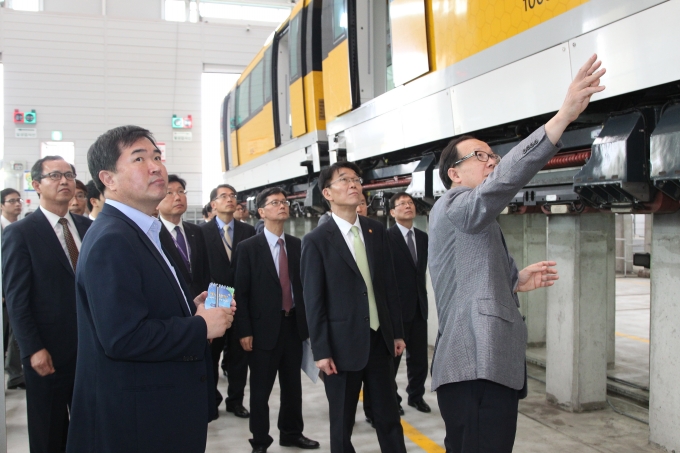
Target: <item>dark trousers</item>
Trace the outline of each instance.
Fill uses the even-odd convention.
[[[402,355],[406,355],[406,360],[408,383],[406,390],[408,397],[408,402],[410,403],[422,400],[425,393],[425,383],[428,371],[427,321],[423,318],[419,305],[412,321],[403,323],[404,329],[404,340],[406,344],[406,350],[403,354],[394,358],[394,374],[396,378]],[[373,420],[370,391],[364,385],[363,398],[363,404],[365,416]],[[396,390],[396,397],[399,404],[401,404],[402,398]],[[395,380],[395,390],[397,388]]]
[[[447,453],[501,453],[512,452],[515,438],[517,424],[519,392],[510,388],[494,382],[483,380],[474,380],[441,385],[436,391],[440,411],[446,427],[445,447]]]
[[[69,419],[68,412],[70,408],[73,392],[75,373],[75,363],[68,366],[63,365],[59,367],[55,366],[55,373],[44,377],[39,376],[30,365],[30,358],[24,358],[23,362],[25,374],[28,431],[30,448],[30,453],[55,453],[65,451]]]
[[[302,390],[301,382],[302,342],[298,334],[297,323],[295,316],[285,316],[281,315],[281,327],[276,346],[271,350],[264,350],[255,348],[249,353],[250,377],[250,430],[254,437],[250,441],[253,448],[259,446],[269,447],[274,440],[270,435],[269,399],[278,373],[280,389],[280,406],[278,420],[278,426],[281,440],[295,440],[301,436],[304,426],[302,415]]]
[[[388,350],[379,329],[377,332],[371,331],[370,353],[367,365],[362,371],[340,371],[336,374],[325,376],[325,389],[329,405],[331,453],[356,453],[351,441],[351,437],[356,415],[359,394],[363,380],[372,396],[375,427],[381,451],[385,453],[406,453],[404,438],[395,396],[393,351]]]
[[[217,384],[219,380],[219,360],[221,355],[224,350],[228,376],[228,386],[226,402],[227,409],[243,404],[244,392],[247,381],[248,363],[248,356],[241,346],[234,329],[228,329],[223,337],[214,339],[211,345],[211,351],[213,363],[213,374],[215,379],[216,393],[216,403],[218,408],[224,398],[217,389]]]
[[[11,326],[7,309],[5,304],[3,304],[3,332],[5,360],[5,370],[8,375],[7,387],[19,385],[24,383],[24,379],[19,347],[15,337]]]

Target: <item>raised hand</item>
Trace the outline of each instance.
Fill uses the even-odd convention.
[[[519,272],[519,280],[516,288],[516,292],[527,292],[538,288],[552,286],[555,280],[559,280],[558,270],[551,266],[556,266],[556,262],[552,261],[542,261],[528,266]]]

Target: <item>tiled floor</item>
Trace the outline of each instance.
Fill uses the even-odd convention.
[[[554,452],[599,452],[624,453],[659,451],[648,445],[649,429],[647,425],[618,414],[611,409],[582,414],[567,413],[547,404],[545,400],[545,386],[536,379],[529,380],[529,397],[521,402],[515,451],[523,453]],[[617,279],[617,292],[620,302],[617,311],[617,331],[640,339],[649,338],[649,280]],[[410,407],[404,406],[406,414],[402,419],[414,429],[406,440],[407,450],[411,452],[432,452],[443,453],[444,426],[438,410],[435,394],[427,392],[425,398],[434,411],[430,414],[422,414]],[[207,453],[250,452],[248,420],[239,419],[225,412],[222,405],[219,419],[209,425]],[[314,384],[303,374],[303,410],[306,426],[304,434],[322,443],[320,452],[329,453],[328,424],[328,406],[322,383]],[[8,451],[13,453],[28,452],[24,393],[18,390],[6,391],[7,405]],[[648,362],[648,345],[638,340],[617,336],[617,361],[623,374],[645,381],[645,366]],[[360,403],[352,440],[358,453],[375,453],[380,452],[374,430],[364,421]],[[271,398],[271,434],[277,441],[276,422],[279,393],[277,384]],[[634,415],[645,412],[625,402],[610,398],[619,409]],[[397,380],[404,397],[406,374],[403,363]],[[293,448],[281,448],[276,441],[268,451],[274,453],[300,451]],[[543,369],[532,367],[529,374],[539,379],[543,378]],[[220,378],[221,393],[226,393],[226,379]],[[417,437],[418,432],[426,437]]]

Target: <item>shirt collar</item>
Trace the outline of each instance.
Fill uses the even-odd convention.
[[[45,207],[40,206],[39,208],[43,213],[52,227],[56,227],[61,217],[56,214],[51,212],[44,208]],[[64,217],[68,220],[69,225],[73,224],[73,220],[70,212],[67,211],[66,215]]]
[[[183,226],[181,220],[179,224],[175,224],[163,218],[162,215],[159,215],[159,218],[164,226],[171,232],[175,229],[175,227],[179,226],[182,231],[184,231]]]
[[[336,215],[337,214],[332,213],[331,215],[334,220],[341,231],[343,235],[347,236],[353,226],[357,226],[360,232],[362,231],[359,219],[359,215],[357,215],[354,224],[351,224],[345,220]]]
[[[407,228],[398,223],[396,223],[403,236],[406,237],[409,231],[413,231],[413,234],[415,237],[415,233],[413,230],[413,227],[410,229]]]
[[[231,227],[231,230],[233,233],[234,229],[234,221],[233,217],[232,220],[228,223],[223,222],[218,216],[215,216],[215,219],[217,223],[220,230],[224,230],[225,225],[227,225]]]
[[[148,215],[136,209],[117,201],[107,198],[105,202],[120,211],[136,224],[147,236],[156,222],[160,225],[160,221],[156,218]],[[160,231],[159,227],[156,228]]]
[[[285,233],[282,233],[281,236],[277,236],[273,233],[271,232],[265,227],[263,230],[268,243],[270,247],[271,248],[272,248],[277,244],[279,239],[283,239],[284,241],[284,246],[285,244]]]

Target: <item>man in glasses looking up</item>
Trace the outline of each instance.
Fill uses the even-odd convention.
[[[554,117],[511,150],[502,161],[485,142],[466,136],[454,138],[441,154],[439,172],[443,183],[449,189],[435,204],[430,213],[429,263],[438,311],[439,328],[432,368],[432,390],[436,390],[441,413],[446,425],[446,452],[512,452],[517,422],[518,400],[526,396],[526,351],[527,329],[519,310],[518,292],[550,286],[558,279],[555,261],[541,261],[519,271],[508,252],[502,232],[496,218],[512,199],[561,148],[560,137],[566,128],[587,106],[592,95],[604,89],[599,83],[604,71],[594,54],[578,72],[569,87],[563,105]]]
[[[75,194],[71,201],[69,205],[69,211],[73,214],[82,215],[86,215],[88,207],[87,202],[87,188],[85,184],[76,178],[75,182],[76,186],[75,190]]]
[[[76,297],[75,292],[75,270],[83,237],[91,224],[90,218],[69,214],[69,204],[75,193],[75,168],[58,156],[47,156],[37,161],[31,170],[32,185],[40,197],[40,207],[30,216],[6,227],[3,234],[2,255],[3,285],[11,323],[21,351],[26,389],[27,413],[30,449],[31,453],[63,451],[66,441],[68,418],[74,386],[77,345]]]
[[[354,452],[351,437],[362,380],[371,393],[374,424],[382,452],[401,453],[406,452],[395,393],[394,374],[394,357],[401,354],[405,347],[398,292],[387,233],[382,223],[357,214],[357,208],[363,199],[361,172],[356,164],[349,162],[338,162],[322,170],[319,176],[318,185],[325,199],[330,203],[332,214],[331,220],[316,228],[303,239],[301,271],[312,351],[318,368],[323,371],[326,394],[329,406],[331,453]]]
[[[256,234],[254,227],[246,223],[235,220],[234,215],[238,203],[236,189],[228,184],[221,184],[211,191],[210,197],[212,209],[215,216],[212,220],[201,225],[205,241],[208,256],[210,277],[212,282],[223,285],[234,287],[235,264],[233,258],[234,251],[240,242]],[[245,387],[247,382],[248,362],[248,357],[241,345],[238,338],[233,329],[229,329],[223,337],[214,339],[211,344],[215,381],[216,386],[218,381],[219,359],[224,350],[228,381],[226,404],[226,410],[241,418],[247,418],[251,415],[243,405]],[[215,391],[218,409],[223,398],[219,391]]]

